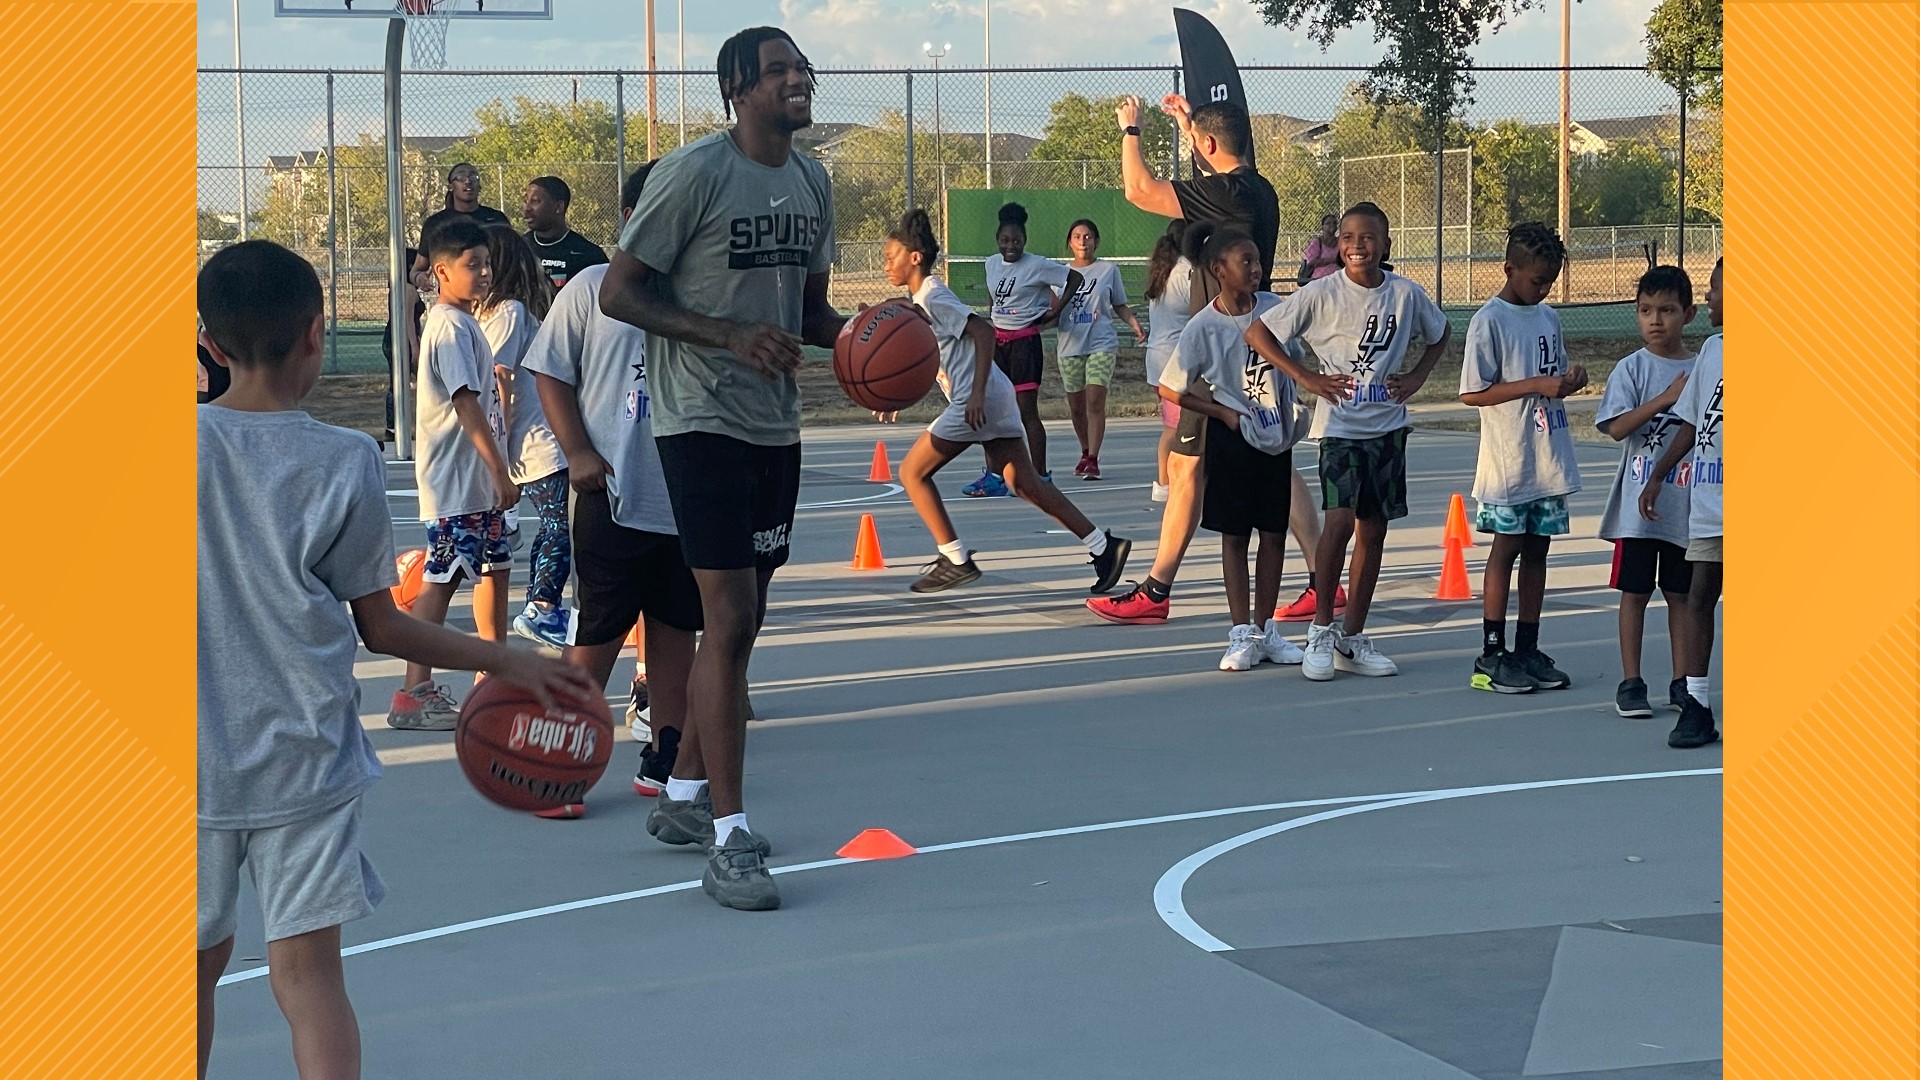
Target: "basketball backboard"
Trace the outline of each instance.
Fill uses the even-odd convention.
[[[400,4],[399,0],[274,0],[276,17],[330,17],[393,18]],[[437,0],[454,5],[449,17],[456,19],[553,19],[552,0]],[[410,9],[419,6],[421,0],[408,0]]]

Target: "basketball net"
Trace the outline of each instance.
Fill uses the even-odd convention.
[[[395,0],[394,14],[407,20],[407,39],[414,66],[419,69],[445,70],[446,64],[446,44],[451,15],[459,0]]]

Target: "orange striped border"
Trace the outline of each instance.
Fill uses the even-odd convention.
[[[1916,382],[1920,141],[1920,4],[1728,3],[1726,8],[1729,381],[1736,429],[1727,504],[1726,688],[1726,1075],[1731,1078],[1887,1078],[1916,1076],[1916,933],[1920,759],[1915,712],[1920,644],[1915,581],[1920,575],[1920,383]]]
[[[6,819],[0,830],[0,911],[4,911],[5,960],[0,962],[0,1077],[189,1077],[194,1063],[193,445],[185,362],[192,331],[195,9],[191,3],[7,3],[0,144],[11,196],[0,201],[0,230],[10,249],[0,264],[0,324],[5,326],[7,378],[0,380],[0,489],[9,493],[10,551],[0,582],[0,701],[6,701]]]

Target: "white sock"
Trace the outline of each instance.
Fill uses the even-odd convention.
[[[1098,558],[1107,550],[1107,534],[1105,530],[1097,527],[1089,534],[1081,538],[1091,556]]]
[[[1710,707],[1708,683],[1708,677],[1700,677],[1686,676],[1686,687],[1688,695],[1703,706]]]
[[[715,846],[724,846],[735,829],[748,830],[746,814],[741,813],[716,818],[714,822],[715,830]]]
[[[962,540],[957,538],[952,542],[938,545],[939,553],[955,566],[963,565],[967,557],[967,551]]]
[[[707,785],[708,780],[689,780],[676,778],[669,776],[666,787],[666,797],[675,801],[692,801],[698,798]]]
[[[647,667],[643,660],[636,662],[636,670],[635,672],[636,678],[644,677],[647,673]]]

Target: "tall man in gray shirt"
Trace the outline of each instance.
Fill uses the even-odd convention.
[[[689,683],[690,710],[680,760],[654,813],[694,832],[710,820],[714,837],[702,886],[721,905],[750,911],[777,908],[780,895],[763,862],[762,843],[748,830],[742,799],[748,659],[763,618],[770,576],[787,558],[800,475],[800,413],[796,378],[802,342],[830,348],[845,320],[827,303],[834,223],[830,183],[820,163],[792,151],[793,134],[812,124],[813,68],[784,30],[761,27],[741,31],[721,46],[717,67],[721,96],[737,124],[661,158],[623,233],[600,292],[603,312],[649,332],[654,435],[685,558],[699,586],[705,624]]]

